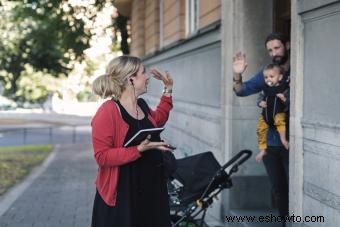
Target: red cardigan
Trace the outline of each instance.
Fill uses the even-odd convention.
[[[117,189],[119,170],[119,166],[120,166],[133,161],[137,159],[141,156],[136,146],[125,148],[123,146],[124,140],[129,128],[128,124],[123,120],[118,105],[113,101],[110,100],[105,102],[100,106],[92,120],[91,124],[92,128],[92,140],[95,159],[99,167],[96,182],[96,186],[99,193],[107,205],[114,206],[116,203]],[[172,97],[162,96],[160,102],[155,111],[151,110],[148,118],[155,127],[162,127],[168,119],[170,111],[172,108]]]

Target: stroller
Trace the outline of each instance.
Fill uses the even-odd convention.
[[[168,182],[168,188],[172,227],[208,227],[204,221],[204,219],[208,208],[213,202],[213,198],[219,194],[224,189],[232,187],[231,175],[238,171],[238,167],[248,159],[249,159],[252,153],[250,150],[242,150],[231,159],[225,165],[220,166],[214,156],[210,151],[176,160],[177,162],[177,169]],[[231,165],[229,172],[224,171]]]

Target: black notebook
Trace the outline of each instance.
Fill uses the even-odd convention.
[[[139,143],[146,139],[148,135],[151,135],[151,137],[159,135],[164,129],[165,128],[150,128],[148,129],[144,129],[140,130],[129,140],[124,144],[124,147],[126,147],[130,145],[133,141],[137,141],[135,142]]]

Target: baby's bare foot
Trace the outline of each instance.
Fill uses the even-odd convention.
[[[288,141],[281,141],[286,150],[289,150],[289,145]]]

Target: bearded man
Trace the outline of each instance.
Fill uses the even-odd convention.
[[[283,147],[278,133],[275,128],[269,128],[267,136],[267,146],[266,153],[263,157],[263,161],[273,189],[274,195],[277,200],[277,203],[280,216],[284,217],[288,215],[288,178],[289,154],[288,150]],[[244,53],[238,52],[233,58],[233,70],[234,74],[233,79],[234,82],[233,87],[236,95],[242,97],[258,93],[265,87],[265,82],[263,72],[263,67],[247,81],[243,82],[242,75],[247,68],[246,57]],[[280,65],[284,70],[283,80],[289,81],[290,73],[290,42],[283,34],[277,33],[270,33],[265,40],[265,46],[270,57],[273,63]],[[289,113],[287,113],[287,121],[289,120]],[[285,221],[281,222],[285,227]],[[287,124],[287,130],[289,127]]]

